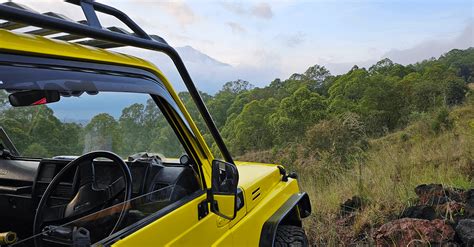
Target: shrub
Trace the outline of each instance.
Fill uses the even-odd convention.
[[[431,126],[433,132],[437,134],[446,130],[448,130],[452,129],[453,125],[453,121],[450,117],[449,114],[449,110],[446,108],[441,108],[437,113],[435,119],[432,121]]]
[[[351,165],[354,160],[361,158],[363,153],[368,147],[368,143],[365,128],[357,114],[349,112],[329,120],[325,120],[311,127],[306,133],[306,147],[320,157],[324,157],[329,158],[331,162],[335,163],[347,168]]]

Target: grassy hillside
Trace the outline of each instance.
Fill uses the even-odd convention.
[[[369,139],[369,148],[364,152],[364,156],[352,169],[335,171],[334,168],[325,164],[326,160],[307,154],[303,147],[290,147],[277,153],[270,151],[249,153],[240,157],[239,160],[255,160],[288,164],[291,170],[296,170],[300,176],[301,187],[309,193],[313,207],[313,213],[305,223],[306,230],[313,244],[336,245],[354,243],[358,241],[372,241],[370,237],[375,229],[384,223],[397,217],[404,209],[412,204],[416,196],[413,188],[420,184],[438,183],[459,188],[474,188],[474,108],[471,102],[464,105],[452,108],[449,112],[449,116],[439,131],[436,126],[439,113],[425,114],[420,116],[404,129],[376,139]],[[362,197],[366,206],[349,222],[340,217],[340,204],[355,195]]]
[[[223,134],[233,153],[239,155],[237,159],[282,164],[298,173],[302,189],[309,193],[314,209],[305,226],[312,243],[331,246],[350,245],[356,243],[373,244],[373,232],[383,224],[399,217],[403,210],[416,203],[415,186],[422,184],[438,183],[446,186],[466,189],[474,188],[474,47],[464,50],[452,50],[439,58],[405,66],[384,59],[367,69],[354,66],[347,74],[333,76],[323,67],[317,65],[309,68],[304,74],[295,74],[285,81],[277,79],[267,87],[241,90],[247,86],[242,80],[229,85],[209,100],[211,112],[224,113]],[[348,216],[341,211],[341,204],[355,196],[363,208]],[[229,88],[236,88],[233,98]],[[217,111],[220,107],[225,111]]]

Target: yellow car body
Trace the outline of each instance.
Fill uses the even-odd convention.
[[[244,202],[243,208],[239,209],[234,219],[228,220],[210,212],[202,218],[198,217],[199,204],[206,201],[207,195],[206,191],[211,188],[211,165],[214,158],[202,135],[172,85],[155,65],[140,58],[103,49],[85,46],[64,41],[55,40],[40,36],[18,33],[0,29],[0,54],[20,54],[32,57],[51,57],[67,61],[76,60],[100,64],[111,64],[142,69],[151,72],[160,78],[184,115],[196,137],[186,136],[182,137],[189,139],[202,164],[202,181],[206,181],[201,192],[194,198],[162,214],[155,219],[142,224],[126,234],[120,235],[109,242],[113,246],[249,246],[268,245],[268,242],[262,242],[262,236],[266,235],[264,225],[279,211],[285,211],[284,206],[289,207],[284,214],[280,214],[277,225],[289,217],[290,211],[296,212],[297,220],[301,221],[301,209],[310,210],[304,207],[304,203],[310,204],[306,195],[301,193],[296,179],[287,176],[283,168],[273,164],[264,164],[248,162],[236,162],[239,174],[238,188],[242,190]],[[270,235],[274,233],[275,229],[269,229]]]

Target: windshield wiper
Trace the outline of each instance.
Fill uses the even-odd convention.
[[[0,128],[0,141],[1,139],[0,148],[0,156],[20,156],[20,154],[11,140],[5,131],[1,126]]]

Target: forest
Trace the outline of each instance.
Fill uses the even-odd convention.
[[[474,78],[474,48],[463,50],[453,50],[436,59],[432,59],[406,66],[394,63],[389,59],[383,59],[367,69],[355,66],[346,74],[334,76],[323,66],[314,65],[301,74],[295,73],[285,80],[275,79],[266,87],[256,88],[249,82],[242,80],[227,82],[216,95],[201,94],[233,155],[238,156],[250,152],[288,147],[294,144],[303,144],[321,157],[329,157],[340,165],[349,166],[351,160],[367,147],[367,138],[379,137],[406,126],[414,119],[428,112],[438,111],[439,122],[433,128],[437,131],[445,127],[448,108],[465,102],[468,85]],[[84,151],[85,131],[101,133],[111,140],[114,151],[127,156],[134,151],[160,150],[165,154],[179,155],[182,150],[173,137],[173,133],[167,124],[156,122],[164,119],[150,100],[146,105],[134,104],[122,110],[122,115],[117,119],[108,114],[98,114],[87,123],[61,122],[47,106],[25,108],[21,109],[8,107],[5,95],[0,95],[0,125],[7,129],[18,147],[25,154],[57,155],[65,151],[69,154],[78,154]],[[180,96],[191,115],[205,135],[211,147],[217,151],[188,93],[181,91]]]
[[[474,160],[473,153],[474,119],[472,86],[474,82],[474,47],[463,50],[454,49],[441,56],[405,66],[385,58],[368,68],[362,68],[355,65],[346,74],[332,75],[324,66],[314,65],[302,73],[296,73],[285,79],[276,79],[261,89],[244,80],[229,81],[214,95],[200,92],[233,156],[240,160],[282,164],[301,174],[301,187],[310,193],[316,213],[312,215],[307,230],[312,242],[333,245],[344,243],[340,228],[331,223],[336,222],[340,202],[356,194],[372,204],[358,215],[346,236],[355,237],[380,225],[409,203],[413,196],[413,187],[420,183],[439,183],[466,188],[474,188]],[[23,155],[41,155],[45,157],[68,154],[76,155],[86,151],[87,137],[91,133],[102,133],[103,141],[113,146],[113,150],[125,157],[139,151],[158,150],[167,156],[178,156],[182,152],[173,132],[160,116],[159,111],[150,100],[145,104],[135,104],[125,108],[118,119],[106,113],[95,116],[89,123],[61,122],[48,106],[13,109],[8,105],[5,93],[0,91],[0,126],[6,129]],[[188,92],[180,92],[180,97],[216,155],[220,156]]]

